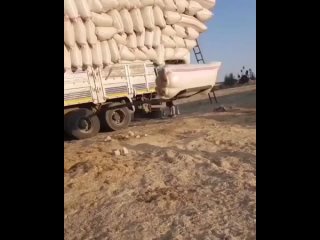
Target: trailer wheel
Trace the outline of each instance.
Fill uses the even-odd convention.
[[[96,114],[92,111],[88,109],[82,108],[83,109],[79,109],[69,112],[65,117],[65,132],[72,137],[76,138],[77,139],[83,139],[92,137],[96,135],[97,135],[100,130],[100,123],[99,119]]]
[[[102,114],[101,125],[102,123],[102,128],[106,130],[116,131],[122,129],[127,128],[131,121],[131,111],[126,107],[121,107],[123,108],[112,109],[103,111]]]

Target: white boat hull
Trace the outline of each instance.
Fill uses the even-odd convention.
[[[216,82],[219,70],[221,66],[221,62],[215,62],[208,64],[193,64],[171,65],[167,65],[160,69],[158,77],[156,81],[157,88],[156,86],[157,93],[161,99],[176,99],[189,97],[196,94],[201,93],[207,93],[212,89]]]

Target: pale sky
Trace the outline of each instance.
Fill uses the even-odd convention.
[[[223,81],[225,75],[232,72],[237,76],[243,66],[250,68],[256,73],[256,0],[216,0],[216,6],[213,11],[214,17],[207,23],[208,31],[200,35],[199,43],[205,60],[208,63],[214,61],[221,61],[223,65],[219,73],[218,81]],[[192,63],[196,63],[193,52],[192,50]]]

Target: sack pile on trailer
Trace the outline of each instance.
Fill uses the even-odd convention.
[[[215,4],[215,0],[64,0],[64,71],[74,71],[78,69],[85,69],[90,66],[95,67],[102,67],[117,63],[126,63],[136,61],[151,61],[161,66],[167,60],[183,60],[190,61],[190,52],[195,45],[199,34],[207,30],[207,26],[205,24],[213,15],[211,11]]]

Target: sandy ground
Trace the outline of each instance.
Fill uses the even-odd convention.
[[[174,239],[181,240],[256,239],[256,93],[255,86],[247,86],[242,88],[221,90],[217,92],[218,100],[230,110],[220,113],[212,111],[213,107],[205,96],[195,96],[190,104],[185,100],[181,101],[180,110],[182,114],[174,119],[140,121],[134,122],[130,128],[119,132],[103,133],[94,138],[80,141],[65,141],[64,178],[64,224],[65,240],[81,239],[140,240],[167,240]],[[113,156],[113,150],[125,147],[129,150],[128,156]],[[141,137],[126,137],[130,130]],[[111,136],[112,142],[105,142],[106,136]]]

